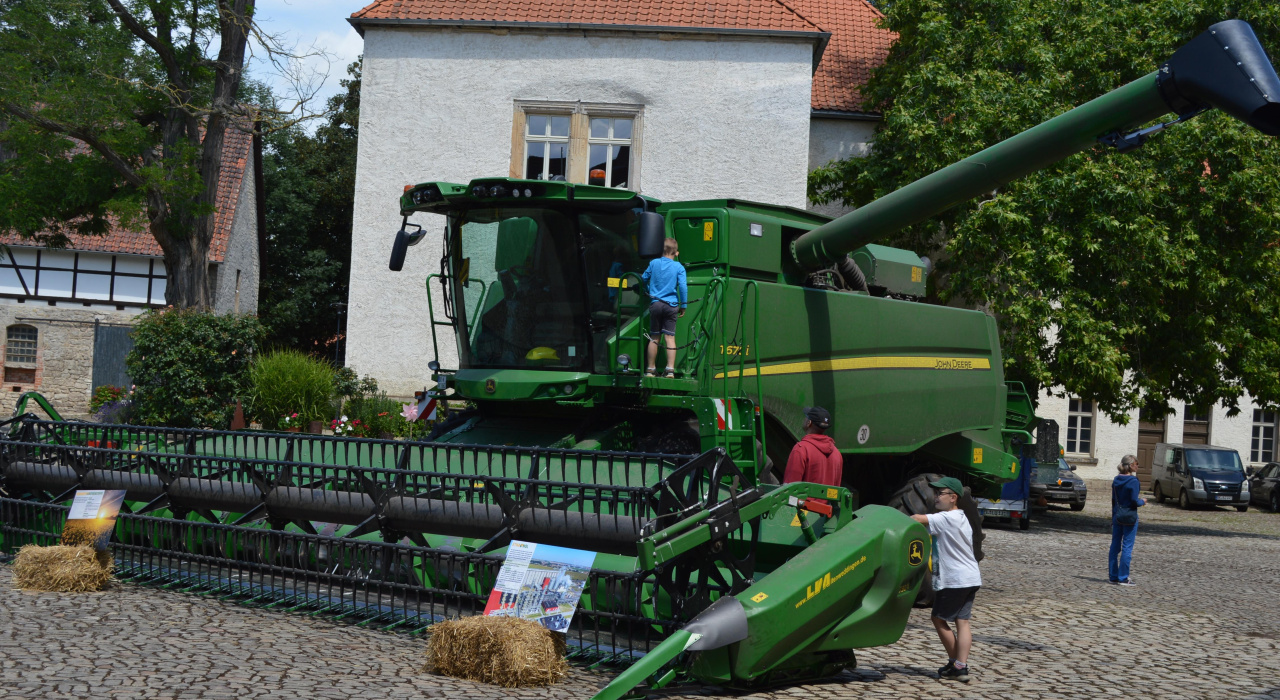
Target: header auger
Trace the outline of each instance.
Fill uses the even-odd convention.
[[[418,184],[405,191],[390,267],[401,267],[409,246],[433,234],[407,221],[418,211],[445,215],[442,269],[428,278],[428,320],[436,345],[431,379],[475,408],[457,414],[421,443],[247,432],[193,431],[87,424],[16,415],[0,445],[4,550],[55,539],[76,488],[123,488],[129,492],[114,548],[122,574],[303,610],[325,610],[419,629],[443,618],[479,613],[512,538],[598,551],[581,609],[567,632],[574,654],[633,665],[599,696],[615,699],[640,683],[658,688],[675,678],[674,663],[702,682],[743,686],[820,677],[853,663],[853,649],[895,642],[926,581],[928,533],[904,514],[931,509],[930,474],[955,475],[973,492],[989,493],[1030,461],[1057,461],[1057,427],[1034,416],[1032,399],[1019,384],[1005,381],[995,321],[981,312],[922,304],[929,265],[911,252],[874,244],[888,234],[1098,143],[1129,151],[1161,129],[1216,107],[1270,135],[1280,134],[1280,81],[1246,22],[1228,21],[1210,27],[1152,73],[832,221],[808,211],[731,199],[661,202],[623,189],[503,178]],[[642,376],[646,322],[639,274],[666,236],[677,238],[690,285],[675,378]],[[827,407],[846,466],[841,486],[777,482],[809,405]],[[442,367],[440,343],[455,343],[457,367]]]

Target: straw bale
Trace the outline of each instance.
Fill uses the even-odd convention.
[[[77,546],[62,545],[45,547],[26,545],[19,550],[13,566],[15,586],[23,589],[50,592],[82,592],[102,590],[111,580],[112,563],[108,552],[97,552],[91,547],[83,545]]]
[[[566,647],[563,635],[551,631],[534,621],[502,616],[480,616],[441,622],[433,625],[427,647],[427,670],[440,674],[507,687],[530,687],[547,686],[567,678],[568,664],[565,659]]]

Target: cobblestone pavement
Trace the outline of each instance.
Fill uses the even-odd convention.
[[[858,668],[826,682],[738,696],[746,698],[1087,698],[1108,697],[1280,699],[1280,514],[1256,510],[1241,514],[1226,510],[1184,512],[1156,504],[1143,509],[1134,562],[1135,589],[1107,585],[1105,558],[1110,533],[1105,500],[1098,493],[1082,513],[1054,509],[1040,516],[1028,533],[1001,527],[990,531],[974,621],[973,682],[965,686],[937,681],[935,670],[945,661],[925,611],[916,610],[900,642],[860,652]],[[69,595],[25,593],[12,589],[10,567],[0,565],[0,698],[283,698],[588,697],[612,676],[576,669],[568,681],[551,689],[512,691],[430,675],[421,671],[423,640],[310,617],[259,610],[190,595],[124,585],[99,594]],[[695,695],[722,694],[718,688],[700,688]],[[689,697],[687,688],[661,697]]]

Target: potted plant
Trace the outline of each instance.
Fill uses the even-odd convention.
[[[296,433],[300,431],[303,420],[298,413],[295,413],[283,415],[279,421],[280,427],[287,432],[291,432]]]

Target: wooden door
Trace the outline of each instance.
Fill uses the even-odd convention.
[[[1137,454],[1138,460],[1138,469],[1137,473],[1142,490],[1150,490],[1152,486],[1152,466],[1156,445],[1164,440],[1165,430],[1165,421],[1162,416],[1157,420],[1146,420],[1151,416],[1144,416],[1139,422]]]
[[[1209,444],[1209,416],[1208,411],[1196,410],[1189,407],[1185,409],[1183,444]]]

